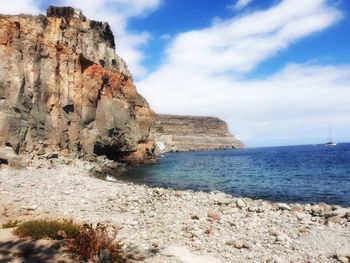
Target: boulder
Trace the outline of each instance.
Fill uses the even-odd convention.
[[[343,223],[344,220],[339,216],[331,216],[333,217],[329,217],[326,222],[329,226],[330,223],[336,224],[340,224]]]
[[[0,167],[3,166],[8,166],[6,165],[16,168],[21,168],[25,166],[25,159],[23,156],[17,155],[13,148],[8,146],[3,146],[5,147],[0,147]]]
[[[212,211],[209,211],[207,215],[209,220],[212,221],[216,221],[220,219],[220,215],[216,212]]]
[[[279,209],[282,210],[292,211],[291,210],[291,208],[288,204],[284,203],[279,203],[277,204]]]
[[[214,201],[215,204],[222,205],[227,205],[231,203],[232,201],[233,203],[233,201],[232,197],[229,196],[224,193],[218,193],[214,195],[210,198]]]
[[[240,199],[237,199],[236,204],[238,208],[242,209],[246,207],[247,206],[243,199],[242,198],[238,198]]]

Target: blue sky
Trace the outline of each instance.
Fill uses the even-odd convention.
[[[7,2],[0,0],[0,13],[43,13],[49,4],[69,5],[82,9],[85,15],[91,19],[108,21],[116,35],[117,52],[125,59],[133,75],[138,89],[146,98],[155,111],[161,113],[217,116],[228,122],[231,131],[249,146],[259,146],[324,143],[328,138],[328,126],[332,127],[333,135],[337,141],[350,141],[350,0],[309,0],[305,1],[287,0],[206,0],[202,1],[188,0],[69,0],[53,1],[27,0]]]
[[[252,1],[250,5],[242,12],[233,9],[232,6],[234,2],[225,0],[209,1],[211,0],[202,1],[199,7],[197,1],[188,1],[171,0],[163,2],[160,6],[158,10],[150,15],[131,19],[128,25],[128,30],[133,31],[146,31],[150,32],[152,36],[148,45],[143,48],[146,56],[142,63],[148,70],[153,70],[158,66],[161,61],[166,42],[163,38],[167,35],[171,36],[186,31],[208,27],[216,19],[226,19],[257,10],[266,9],[280,1],[273,0],[266,0]],[[249,77],[261,77],[272,73],[282,66],[287,62],[301,63],[311,60],[316,60],[320,63],[346,63],[350,61],[350,54],[349,50],[350,38],[350,34],[345,33],[350,26],[349,11],[350,13],[350,1],[333,1],[339,9],[343,11],[346,16],[341,22],[327,29],[322,32],[311,35],[292,45],[282,52],[261,63],[254,71],[248,74]]]

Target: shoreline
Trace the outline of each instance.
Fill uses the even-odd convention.
[[[0,223],[15,219],[25,220],[36,218],[70,218],[77,222],[88,223],[107,222],[120,228],[118,237],[125,245],[126,250],[132,248],[145,257],[144,262],[167,262],[162,260],[173,258],[182,262],[204,262],[208,259],[214,262],[341,262],[340,260],[350,259],[350,208],[321,203],[316,205],[279,203],[242,197],[235,197],[219,192],[198,192],[190,190],[176,190],[149,186],[122,181],[108,182],[91,176],[92,164],[85,161],[60,158],[53,160],[37,160],[28,169],[16,170],[8,168],[0,170]],[[186,261],[185,255],[192,260]]]
[[[336,206],[344,208],[350,208],[350,204],[338,203],[333,203],[325,201],[302,201],[296,202],[292,201],[278,200],[271,199],[267,197],[260,197],[241,195],[235,195],[218,190],[214,189],[215,190],[198,190],[190,188],[179,188],[168,186],[170,187],[154,185],[150,183],[149,184],[133,180],[131,174],[127,180],[124,176],[122,180],[117,178],[121,175],[118,175],[107,174],[102,176],[96,175],[92,175],[96,178],[103,181],[110,181],[105,177],[109,176],[113,178],[110,182],[114,182],[113,179],[117,181],[121,182],[153,188],[161,188],[165,190],[176,191],[183,191],[200,192],[208,194],[215,193],[220,193],[237,198],[245,198],[250,199],[253,201],[264,201],[272,203],[280,203],[293,204],[297,204],[302,206],[309,205],[325,204],[329,206]],[[123,177],[123,173],[121,174]],[[149,164],[144,164],[147,165]]]

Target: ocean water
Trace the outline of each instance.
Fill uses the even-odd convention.
[[[207,191],[217,190],[237,196],[245,196],[255,198],[260,198],[274,201],[307,203],[322,202],[350,206],[350,143],[346,144],[339,144],[335,147],[327,147],[323,145],[311,146],[297,146],[262,148],[253,148],[241,150],[234,150],[176,153],[169,153],[164,155],[158,164],[134,167],[120,177],[120,179],[154,186],[167,187],[178,189],[187,189]]]

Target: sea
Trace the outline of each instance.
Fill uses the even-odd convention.
[[[135,166],[118,178],[135,183],[175,189],[190,189],[196,191],[220,191],[233,195],[281,202],[296,203],[317,203],[321,202],[346,206],[350,206],[350,143],[343,143],[333,147],[326,147],[322,145],[289,146],[281,147],[257,148],[250,148],[239,150],[226,150],[178,153],[168,153],[163,155],[157,164],[153,165]]]

